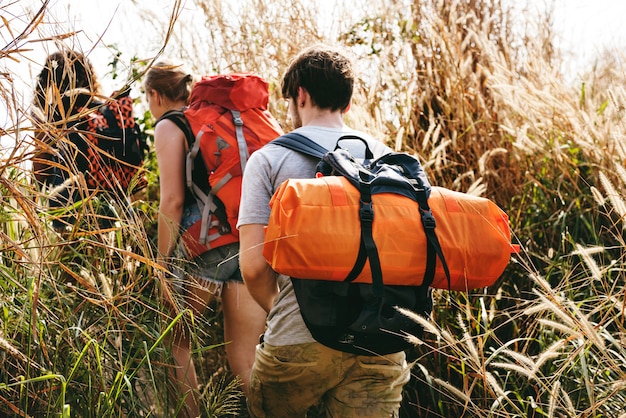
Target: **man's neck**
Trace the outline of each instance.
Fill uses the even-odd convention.
[[[319,126],[331,128],[340,128],[344,126],[343,118],[343,114],[340,110],[332,111],[325,109],[311,108],[306,111],[301,113],[302,123],[303,126],[311,125],[312,126]]]

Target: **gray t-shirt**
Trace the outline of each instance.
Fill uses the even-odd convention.
[[[254,153],[248,161],[243,178],[241,200],[237,227],[248,224],[258,224],[267,225],[270,214],[269,202],[276,189],[286,180],[294,178],[313,178],[318,159],[270,143]],[[267,319],[267,328],[264,339],[269,345],[280,346],[309,343],[315,341],[306,327],[301,315],[291,281],[287,276],[279,275],[278,280],[279,292]],[[333,150],[339,138],[345,135],[355,135],[367,140],[370,149],[375,157],[391,152],[390,148],[366,134],[347,128],[328,128],[316,126],[305,126],[294,131],[309,138],[328,150]],[[363,158],[365,147],[360,140],[341,141],[341,146],[348,149],[356,158]],[[312,222],[311,227],[316,227]]]

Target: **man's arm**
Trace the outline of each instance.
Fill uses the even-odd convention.
[[[269,265],[263,256],[264,229],[264,225],[258,224],[249,224],[239,226],[240,252],[239,259],[241,272],[245,283],[249,292],[253,298],[265,311],[269,313],[275,297],[278,293],[277,278],[277,274]]]

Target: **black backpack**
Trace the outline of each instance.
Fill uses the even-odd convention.
[[[55,120],[61,119],[63,114],[71,115],[65,123],[69,142],[59,142],[55,162],[62,168],[56,167],[52,177],[46,181],[55,186],[76,173],[84,174],[87,187],[91,190],[98,190],[119,193],[124,193],[128,191],[135,192],[145,185],[145,178],[136,175],[141,171],[147,149],[147,144],[134,115],[134,105],[129,89],[121,93],[115,92],[112,99],[106,103],[99,102],[88,90],[75,89],[63,96],[60,107],[55,110]],[[78,118],[74,117],[79,113],[84,116]]]
[[[274,140],[272,143],[321,159],[316,170],[324,175],[340,175],[345,177],[361,191],[361,246],[357,260],[351,273],[345,281],[325,281],[291,277],[292,282],[304,321],[315,340],[333,349],[361,355],[383,355],[404,350],[412,345],[406,338],[407,334],[421,336],[423,329],[418,323],[398,311],[397,307],[405,308],[425,317],[429,316],[432,310],[432,299],[430,287],[434,274],[436,259],[440,260],[447,273],[447,266],[434,231],[435,222],[428,204],[430,185],[419,161],[410,155],[402,153],[390,153],[374,160],[366,141],[358,137],[348,136],[340,138],[336,149],[330,152],[309,139],[296,133],[289,133]],[[368,204],[371,194],[384,192],[401,194],[415,200],[419,207],[428,240],[428,260],[423,284],[419,286],[393,286],[384,284],[376,247],[372,237],[372,211]],[[366,160],[356,160],[348,151],[339,148],[339,142],[345,139],[363,141],[366,145]],[[351,283],[369,260],[372,271],[372,284]]]
[[[54,120],[58,123],[67,118],[64,123],[67,134],[67,141],[58,141],[53,159],[54,166],[45,182],[54,190],[48,197],[50,208],[55,210],[69,207],[95,192],[104,192],[106,197],[125,202],[125,196],[136,192],[146,186],[147,182],[141,172],[148,146],[134,114],[134,104],[128,89],[120,93],[115,91],[112,99],[106,103],[102,103],[89,92],[83,89],[76,89],[64,95],[60,104],[55,110]],[[114,210],[108,203],[104,203],[102,211],[104,220],[101,226],[108,226],[117,216]],[[83,174],[88,191],[80,190],[77,184],[66,183],[79,173]],[[74,223],[74,217],[70,215],[53,220],[53,225],[58,228]],[[63,119],[62,114],[71,115]],[[84,116],[76,117],[79,113]]]

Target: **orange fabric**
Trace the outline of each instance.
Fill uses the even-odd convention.
[[[250,155],[267,143],[283,134],[282,128],[268,110],[268,83],[257,75],[246,73],[237,74],[205,76],[193,87],[189,107],[183,112],[195,136],[202,132],[200,142],[200,152],[208,173],[208,181],[214,193],[224,206],[230,227],[230,233],[225,233],[213,224],[207,233],[211,239],[207,244],[199,244],[200,222],[187,230],[183,235],[188,256],[192,257],[210,249],[238,241],[239,237],[236,227],[241,191],[242,171],[239,148],[233,116],[229,109],[238,110],[243,124],[243,134]]]
[[[272,209],[266,232],[263,254],[275,271],[294,277],[328,280],[343,280],[351,270],[357,257],[360,243],[360,225],[358,217],[359,193],[344,177],[330,177],[311,179],[291,179],[281,185],[270,202]],[[498,279],[506,267],[515,248],[512,244],[507,215],[489,200],[433,186],[429,202],[436,220],[436,232],[451,274],[451,290],[468,290],[489,286]],[[426,263],[427,243],[416,202],[396,194],[378,194],[373,196],[374,217],[373,236],[378,249],[385,285],[418,285],[422,284]],[[448,289],[448,283],[441,264],[438,260],[435,277],[431,287]],[[371,283],[370,263],[366,263],[365,268],[354,282]],[[337,199],[336,182],[343,184],[344,197]]]
[[[215,193],[225,207],[232,234],[238,239],[238,232],[236,228],[241,190],[242,175],[239,151],[232,114],[224,108],[218,108],[214,105],[208,105],[203,107],[188,109],[185,114],[195,134],[201,128],[204,133],[200,143],[200,151],[209,173],[209,183],[213,189],[228,175],[232,177]],[[261,109],[249,109],[241,113],[244,135],[250,155],[267,143],[281,135],[282,131],[278,123],[268,112]],[[215,118],[217,109],[226,112]],[[212,248],[220,245],[212,244]]]
[[[213,103],[228,109],[237,109],[241,111],[256,108],[268,109],[269,98],[268,83],[262,78],[250,73],[234,73],[230,74],[204,75],[200,81],[195,84],[190,96],[190,103],[194,104]]]
[[[209,235],[217,237],[206,244],[202,244],[199,242],[199,238],[201,231],[201,222],[197,222],[183,232],[181,237],[184,247],[185,254],[190,258],[192,258],[214,248],[229,244],[238,242],[238,232],[235,228],[234,233],[228,234],[219,234],[218,227],[211,227],[209,230]]]

